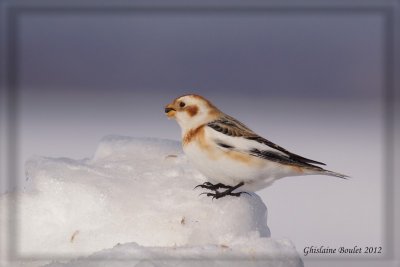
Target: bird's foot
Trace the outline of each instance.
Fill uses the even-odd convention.
[[[225,190],[227,191],[220,192],[216,191],[215,193],[201,193],[207,195],[205,196],[212,197],[212,199],[218,199],[227,196],[231,196],[240,197],[242,193],[243,194],[247,194],[250,195],[249,193],[245,192],[238,192],[234,193],[229,190]]]
[[[233,193],[234,190],[244,185],[243,181],[235,186],[229,186],[223,185],[224,187],[222,188],[228,188],[228,189],[222,192],[220,192],[216,190],[215,191],[214,193],[203,193],[199,195],[206,194],[206,196],[212,197],[214,199],[218,199],[227,196],[231,196],[240,197],[242,193],[243,194],[247,194],[250,195],[249,193],[245,192],[237,192]],[[212,186],[214,186],[221,185],[219,184],[215,185]]]
[[[193,189],[199,188],[197,187],[204,188],[210,190],[216,191],[216,193],[218,189],[222,188],[229,189],[233,187],[229,186],[228,186],[221,183],[215,184],[213,184],[209,182],[205,182],[205,183],[198,185]]]

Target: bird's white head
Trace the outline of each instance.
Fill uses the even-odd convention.
[[[192,129],[196,128],[215,119],[219,116],[220,112],[212,103],[203,97],[198,95],[192,94],[188,94],[174,99],[172,103],[168,104],[165,108],[166,115],[170,118],[174,118],[180,126],[183,132]]]

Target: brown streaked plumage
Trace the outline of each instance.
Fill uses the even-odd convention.
[[[207,103],[209,107],[215,110],[217,110],[219,109],[210,102],[210,101],[199,95],[195,94],[191,94],[187,95],[183,95],[179,97],[174,100],[175,101],[185,96],[190,96],[196,99],[198,99]]]
[[[256,161],[242,153],[234,151],[227,151],[226,155],[227,157],[232,159],[246,164],[253,165],[257,162]]]
[[[304,169],[302,167],[298,166],[292,166],[293,170],[298,173],[304,173]]]
[[[182,140],[182,142],[183,146],[187,145],[195,139],[200,140],[204,140],[204,125],[202,125],[194,129],[189,130],[184,136]]]
[[[187,112],[188,112],[191,117],[195,116],[196,115],[198,111],[198,107],[196,106],[191,106],[187,108],[186,111]]]

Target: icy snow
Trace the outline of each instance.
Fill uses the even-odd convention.
[[[124,266],[155,266],[159,267],[178,266],[203,267],[215,266],[224,267],[245,266],[254,267],[258,266],[262,267],[293,266],[302,266],[302,262],[295,251],[292,244],[286,240],[276,240],[269,238],[256,238],[250,239],[246,238],[245,240],[238,240],[229,246],[225,245],[209,245],[190,247],[165,247],[161,248],[149,247],[144,248],[134,243],[119,245],[113,248],[96,253],[84,259],[79,259],[65,264],[61,263],[53,263],[45,266],[48,267],[70,267],[111,266],[115,267]]]
[[[192,188],[206,181],[204,176],[190,166],[182,152],[179,142],[167,140],[113,136],[108,136],[102,140],[95,154],[91,159],[77,160],[62,158],[34,157],[26,163],[26,172],[29,188],[21,192],[10,193],[0,197],[1,217],[1,240],[4,245],[9,232],[8,226],[15,227],[15,243],[18,256],[56,260],[62,258],[90,257],[70,262],[65,266],[88,266],[89,261],[107,259],[117,260],[110,265],[110,261],[103,266],[122,266],[118,260],[136,259],[137,266],[170,266],[174,260],[163,261],[159,259],[166,257],[175,257],[175,266],[178,259],[232,259],[236,258],[250,260],[256,266],[264,259],[263,266],[269,266],[264,263],[282,266],[301,266],[301,261],[291,242],[287,240],[276,240],[269,238],[270,234],[267,224],[267,209],[260,197],[255,194],[230,197],[214,200],[204,195],[198,196],[203,190]],[[11,203],[17,207],[15,216],[7,216],[4,208]],[[1,255],[6,255],[5,246],[1,246]],[[57,262],[50,266],[58,266]]]

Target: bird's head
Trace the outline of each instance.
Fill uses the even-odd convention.
[[[185,131],[197,127],[201,125],[209,122],[217,118],[220,112],[213,104],[204,98],[198,95],[190,94],[191,95],[186,95],[176,98],[173,102],[169,104],[165,107],[165,111],[166,115],[170,118],[174,118],[178,123],[184,132]]]

